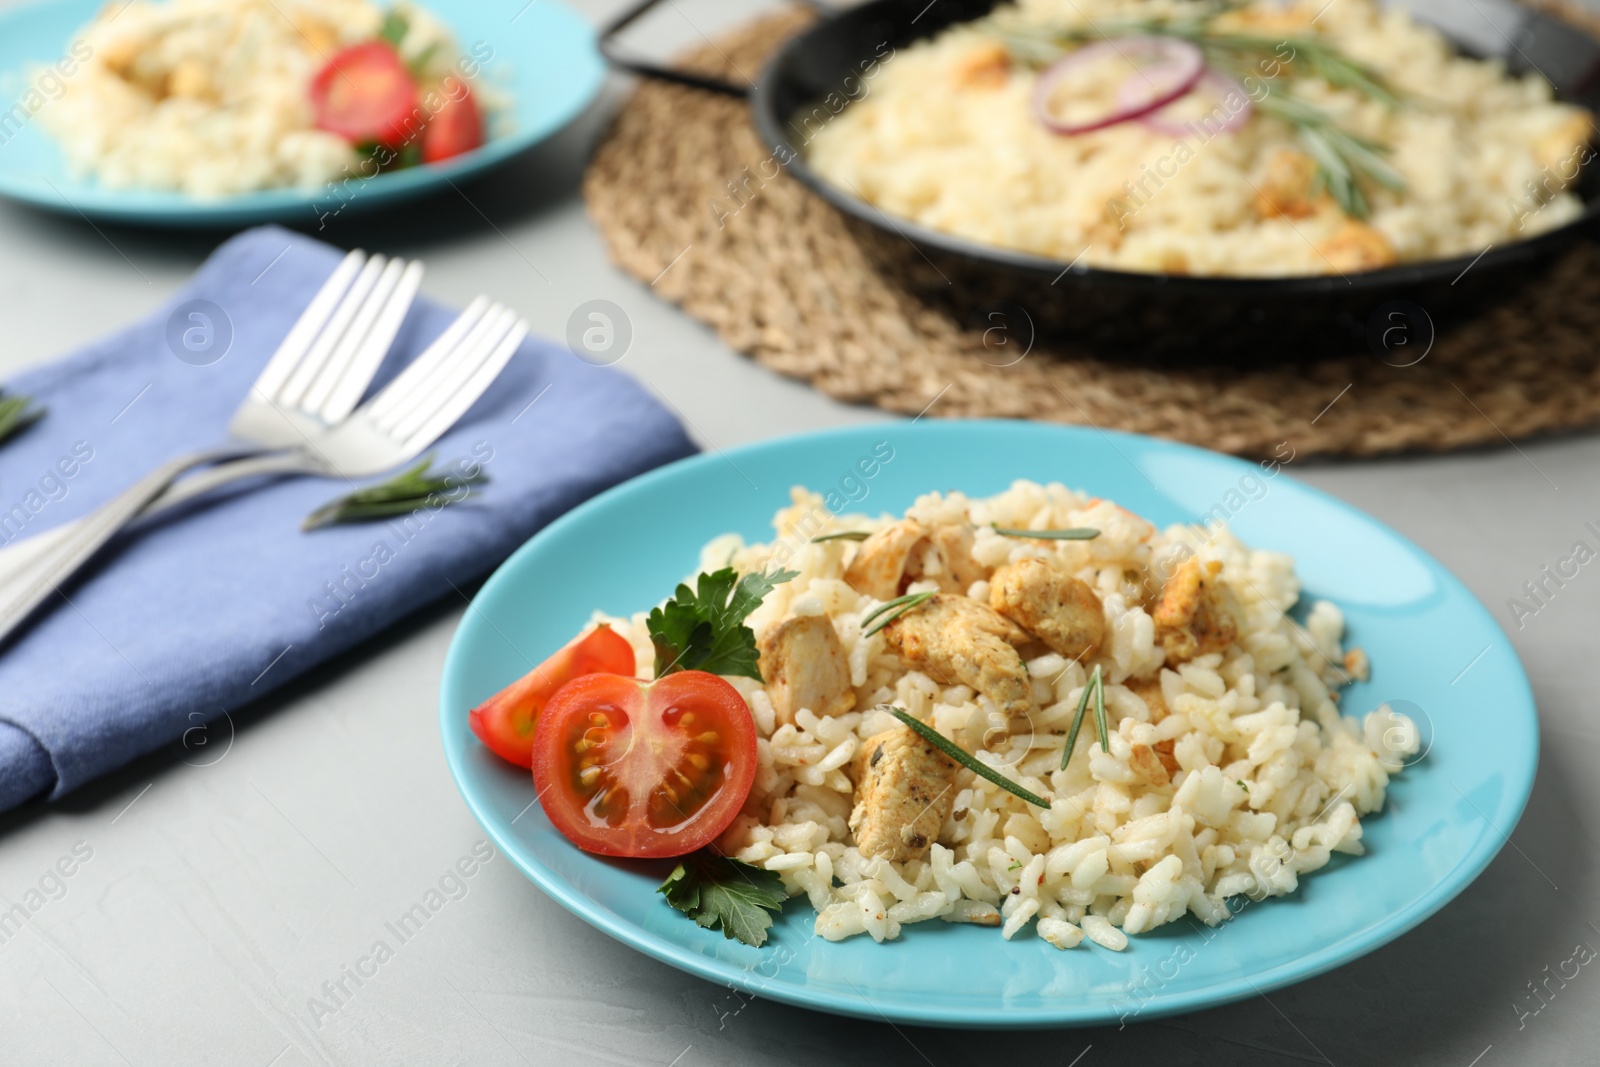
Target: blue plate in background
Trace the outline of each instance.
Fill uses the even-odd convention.
[[[50,210],[133,224],[192,227],[241,227],[266,222],[309,224],[332,211],[353,213],[432,193],[497,164],[551,136],[578,115],[597,94],[605,72],[591,27],[579,16],[553,0],[429,0],[424,6],[450,27],[464,52],[480,41],[495,50],[478,77],[507,96],[509,113],[494,120],[509,127],[478,149],[445,162],[386,173],[353,184],[341,197],[327,190],[277,189],[215,199],[200,199],[173,192],[104,189],[91,178],[73,178],[60,151],[40,127],[37,114],[21,122],[3,117],[27,92],[30,69],[60,59],[74,35],[100,11],[105,0],[45,0],[0,11],[0,195]]]
[[[501,566],[475,598],[451,644],[441,686],[441,726],[448,765],[471,809],[502,851],[542,889],[582,918],[644,953],[711,981],[818,1010],[919,1024],[1006,1027],[1094,1024],[1187,1012],[1266,992],[1339,966],[1400,936],[1449,902],[1483,870],[1511,833],[1529,796],[1537,763],[1538,731],[1531,691],[1509,641],[1481,604],[1434,559],[1372,518],[1281,473],[1267,478],[1256,465],[1180,445],[1128,435],[1020,422],[889,423],[795,437],[682,461],[609,490],[546,528]],[[695,567],[701,545],[724,531],[769,541],[771,516],[798,483],[858,500],[843,510],[898,513],[922,493],[936,489],[991,495],[1018,478],[1062,482],[1110,498],[1161,525],[1223,514],[1246,543],[1294,555],[1307,599],[1329,598],[1344,610],[1349,641],[1370,653],[1373,680],[1346,688],[1341,708],[1358,715],[1388,701],[1417,718],[1430,751],[1392,782],[1388,809],[1363,821],[1368,856],[1341,858],[1303,880],[1297,894],[1248,907],[1215,931],[1181,921],[1131,940],[1123,954],[1086,945],[1063,953],[1029,932],[1008,943],[993,929],[931,922],[904,927],[900,940],[878,945],[865,936],[834,945],[812,935],[813,913],[804,899],[791,900],[766,947],[751,948],[699,927],[667,906],[654,890],[669,866],[607,861],[582,853],[555,831],[536,804],[530,776],[493,757],[468,731],[467,711],[569,640],[596,608],[621,615],[652,607]],[[894,458],[863,478],[857,461],[889,448]]]

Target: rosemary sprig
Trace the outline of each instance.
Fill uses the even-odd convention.
[[[971,771],[1029,803],[1045,809],[1050,808],[1050,803],[991,768],[946,738],[931,726],[915,718],[899,707],[890,707],[893,715],[946,755]]]
[[[429,472],[433,458],[431,453],[414,466],[383,483],[357,490],[318,508],[303,521],[302,529],[307,531],[334,524],[375,520],[409,513],[423,507],[446,506],[473,495],[470,487],[487,483],[489,478],[480,471],[468,476],[456,474],[440,475]]]
[[[1215,5],[1199,15],[1170,19],[1136,19],[1075,30],[1012,30],[999,33],[1017,58],[1040,65],[1050,62],[1070,46],[1128,35],[1170,36],[1187,40],[1201,48],[1208,66],[1225,69],[1239,78],[1253,74],[1252,61],[1266,56],[1281,59],[1280,48],[1290,48],[1292,61],[1281,62],[1282,73],[1290,77],[1299,75],[1294,64],[1303,62],[1302,71],[1337,88],[1352,90],[1393,108],[1405,100],[1382,76],[1349,58],[1333,45],[1312,37],[1276,37],[1213,31],[1210,20],[1237,4]],[[1253,101],[1263,114],[1271,115],[1292,126],[1298,141],[1319,167],[1316,192],[1325,190],[1348,216],[1364,219],[1370,212],[1370,203],[1360,184],[1362,179],[1400,193],[1406,188],[1403,178],[1382,158],[1390,148],[1357,136],[1339,127],[1327,111],[1287,93],[1268,92]]]
[[[924,603],[937,594],[930,591],[926,591],[902,596],[886,602],[861,619],[863,626],[882,616],[881,620],[863,631],[862,636],[867,637],[876,633],[903,615]]]
[[[1000,535],[1009,537],[1054,540],[1091,540],[1100,536],[1101,530],[1090,528],[1073,528],[1034,530],[993,526],[994,531]]]
[[[0,390],[0,443],[19,433],[39,420],[45,414],[47,409],[43,407],[36,407],[31,397],[14,394],[9,395]]]
[[[872,535],[865,531],[844,531],[813,537],[809,543],[821,543],[838,540],[857,541],[864,541]]]

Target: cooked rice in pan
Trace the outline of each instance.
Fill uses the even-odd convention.
[[[1062,30],[1117,36],[1132,21],[1186,16],[1205,6],[1197,0],[1016,0],[985,21],[960,25],[884,57],[857,86],[794,117],[809,162],[826,180],[892,214],[972,241],[1096,267],[1173,274],[1267,276],[1347,273],[1414,261],[1464,256],[1569,223],[1583,211],[1569,186],[1591,158],[1592,114],[1553,99],[1550,85],[1536,73],[1512,77],[1501,62],[1464,58],[1437,32],[1395,6],[1385,10],[1371,0],[1256,0],[1215,18],[1216,30],[1281,43],[1240,61],[1239,107],[1249,120],[1223,133],[1226,97],[1174,112],[1189,128],[1162,131],[1138,119],[1075,135],[1054,134],[1036,118],[1032,98],[1039,71],[1008,51],[1006,34]],[[1371,214],[1344,211],[1322,185],[1316,155],[1290,124],[1265,109],[1285,96],[1322,110],[1340,128],[1371,143],[1405,185],[1398,191],[1361,181]],[[1326,42],[1387,81],[1403,97],[1398,107],[1312,75],[1301,39]]]

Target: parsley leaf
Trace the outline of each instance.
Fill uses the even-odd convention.
[[[775,913],[780,912],[787,897],[779,874],[703,850],[688,857],[678,865],[658,889],[672,907],[687,914],[703,927],[710,929],[720,927],[725,937],[758,947],[765,943]]]
[[[651,612],[646,625],[656,651],[656,677],[680,670],[700,670],[715,674],[742,676],[762,680],[758,665],[758,651],[753,632],[743,622],[775,586],[796,576],[796,571],[779,570],[770,575],[749,573],[741,579],[732,567],[699,575],[696,590],[682,583],[671,600]]]
[[[391,9],[385,16],[378,34],[379,38],[398,49],[409,31],[409,21],[404,14]]]

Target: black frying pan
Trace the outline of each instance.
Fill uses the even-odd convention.
[[[1311,356],[1370,345],[1383,357],[1394,333],[1417,343],[1499,301],[1512,299],[1563,251],[1592,229],[1600,210],[1600,179],[1593,164],[1584,167],[1576,188],[1586,207],[1580,219],[1533,238],[1492,247],[1480,256],[1411,263],[1368,272],[1283,278],[1210,277],[1128,272],[1088,267],[977,243],[896,218],[825,181],[808,166],[804,152],[807,125],[796,120],[829,99],[858,95],[862,66],[895,49],[991,12],[998,0],[873,0],[848,10],[824,11],[818,22],[784,43],[749,87],[633,60],[617,50],[615,36],[658,2],[643,0],[602,30],[601,50],[614,65],[635,73],[711,91],[749,97],[756,129],[791,174],[845,215],[862,246],[924,298],[947,307],[970,325],[988,326],[996,313],[1024,312],[1035,331],[1063,337],[1102,353],[1277,359]],[[1600,43],[1568,24],[1508,0],[1401,0],[1416,18],[1438,29],[1466,55],[1500,57],[1512,75],[1537,70],[1553,83],[1558,97],[1600,112]]]

